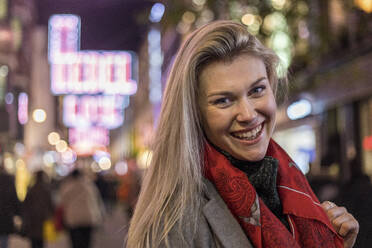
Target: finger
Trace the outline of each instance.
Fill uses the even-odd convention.
[[[353,223],[354,219],[353,218],[350,214],[347,213],[340,216],[339,216],[331,221],[337,232],[339,234],[344,237],[350,232],[353,227]]]
[[[350,225],[345,229],[349,229],[348,233],[343,237],[344,239],[344,246],[345,248],[349,248],[353,247],[356,241],[357,236],[359,231],[359,224],[353,216],[353,220],[351,223],[350,221],[342,225]],[[344,227],[340,228],[343,229],[343,228]],[[341,230],[340,230],[341,232],[343,231]]]
[[[347,213],[348,213],[345,207],[337,207],[337,206],[332,208],[327,211],[326,212],[328,216],[331,221]]]
[[[328,210],[333,208],[337,206],[335,203],[328,201],[324,201],[321,205],[321,206],[324,210],[325,211],[327,212]]]
[[[357,220],[350,214],[348,214],[346,219],[348,219],[342,223],[340,229],[339,234],[344,237],[347,237],[351,235],[356,234],[359,232],[359,224]]]

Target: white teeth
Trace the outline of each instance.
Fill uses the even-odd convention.
[[[237,138],[251,140],[256,138],[257,136],[257,134],[259,134],[261,130],[263,125],[262,124],[258,126],[254,129],[250,131],[246,132],[232,133],[233,136]]]

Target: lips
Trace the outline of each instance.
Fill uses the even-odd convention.
[[[263,128],[263,122],[262,124],[253,129],[249,130],[239,131],[229,133],[235,138],[243,140],[253,140],[259,137],[262,132]]]

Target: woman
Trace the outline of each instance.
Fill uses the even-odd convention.
[[[271,138],[275,125],[276,100],[279,84],[276,72],[278,58],[273,52],[265,47],[241,25],[231,21],[219,21],[207,25],[192,33],[179,51],[168,80],[154,144],[151,165],[146,175],[129,231],[127,246],[132,247],[335,247],[352,247],[358,232],[358,223],[346,210],[328,202],[320,204],[310,188],[305,178],[285,152]],[[341,235],[345,238],[344,244]]]

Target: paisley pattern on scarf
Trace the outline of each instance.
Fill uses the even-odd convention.
[[[270,210],[259,197],[258,206],[260,214],[255,213],[255,217],[260,216],[259,224],[252,221],[252,209],[258,209],[253,206],[258,195],[245,173],[233,166],[226,157],[210,145],[206,143],[204,170],[205,177],[212,182],[232,213],[240,224],[242,228],[255,247],[275,247],[280,248],[293,247],[295,248],[306,247],[304,248],[315,247],[339,248],[343,247],[343,241],[341,237],[337,235],[324,212],[321,208],[319,202],[308,184],[306,179],[293,162],[281,147],[271,140],[269,146],[266,156],[269,156],[279,161],[277,180],[277,187],[279,195],[283,208],[283,214],[287,215],[290,221],[293,233],[291,233],[275,215]]]
[[[217,187],[221,189],[221,193],[227,196],[230,200],[228,206],[235,209],[238,214],[242,212],[244,207],[253,205],[255,198],[255,192],[253,187],[247,181],[243,176],[227,177],[224,173],[220,171],[221,172],[217,172],[219,180],[216,184],[216,188]],[[246,218],[250,216],[239,215]]]
[[[308,234],[304,237],[300,236],[299,242],[302,248],[303,247],[311,247],[316,248],[319,247],[314,245],[317,244],[321,243],[323,248],[324,247],[331,248],[335,248],[337,247],[334,241],[334,234],[329,232],[328,228],[321,223],[303,218],[293,216],[294,223],[296,224],[296,230],[302,230],[302,232]]]

